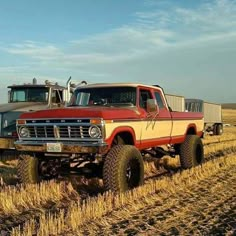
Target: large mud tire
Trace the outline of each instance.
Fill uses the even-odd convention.
[[[112,148],[106,157],[103,168],[103,179],[104,185],[106,190],[110,190],[114,192],[124,192],[130,189],[132,189],[141,185],[144,183],[144,170],[143,159],[141,154],[138,149],[131,145],[117,145]]]
[[[200,164],[204,161],[204,155],[203,146],[201,138],[196,135],[187,135],[185,141],[181,144],[180,149],[180,159],[181,167],[185,169],[187,169],[196,166]]]
[[[21,183],[36,183],[40,182],[39,169],[39,162],[38,158],[28,155],[20,155],[18,162],[17,169],[17,173]]]

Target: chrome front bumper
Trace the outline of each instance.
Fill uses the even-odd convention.
[[[26,141],[19,141],[19,140],[15,142],[15,148],[19,151],[35,152],[52,153],[66,153],[75,154],[92,153],[103,154],[107,153],[108,149],[108,147],[107,143],[75,143],[51,142],[46,142]]]

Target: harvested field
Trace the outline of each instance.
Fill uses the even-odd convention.
[[[188,170],[181,171],[179,167],[179,160],[166,157],[154,165],[152,161],[145,163],[145,174],[146,178],[145,185],[124,194],[102,193],[102,184],[97,180],[90,180],[90,189],[85,183],[81,184],[81,189],[79,193],[74,191],[70,183],[64,180],[58,181],[44,182],[38,185],[17,185],[17,179],[15,172],[16,161],[6,161],[0,165],[0,235],[132,235],[236,235],[236,130],[236,126],[225,127],[223,136],[207,136],[204,140],[206,162],[201,166]]]
[[[222,118],[224,123],[234,125],[236,125],[236,109],[224,109],[222,113]]]
[[[100,234],[112,235],[116,234],[121,235],[132,235],[145,233],[145,235],[190,235],[196,233],[207,235],[211,235],[231,233],[235,230],[236,224],[235,220],[236,214],[236,200],[235,191],[231,191],[236,187],[236,180],[235,171],[236,169],[234,156],[228,156],[213,163],[208,163],[204,165],[205,171],[200,167],[189,173],[184,173],[174,176],[165,188],[157,188],[156,192],[145,196],[138,201],[130,202],[123,208],[116,210],[109,215],[103,218],[102,221],[94,220],[90,226],[84,227],[84,231],[78,230],[78,234],[85,234],[89,232],[91,235],[96,232],[100,232]]]

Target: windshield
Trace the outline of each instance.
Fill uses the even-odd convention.
[[[127,105],[131,106],[136,104],[136,88],[134,87],[102,87],[97,88],[83,88],[76,90],[72,96],[70,101],[69,106],[93,106],[97,105],[118,106]]]
[[[1,113],[0,116],[0,136],[7,136],[12,135],[12,132],[16,131],[16,118],[17,120],[22,112],[9,111],[11,112]]]
[[[30,87],[27,87],[23,88],[12,88],[11,91],[10,102],[46,102],[48,98],[48,88],[43,87],[39,88]]]

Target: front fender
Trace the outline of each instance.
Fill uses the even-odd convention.
[[[129,133],[131,135],[134,145],[138,144],[137,143],[135,132],[133,128],[129,126],[121,126],[123,127],[118,127],[114,129],[111,133],[112,134],[108,137],[106,137],[105,142],[109,145],[107,146],[111,147],[113,141],[116,136],[116,135],[124,133]]]

